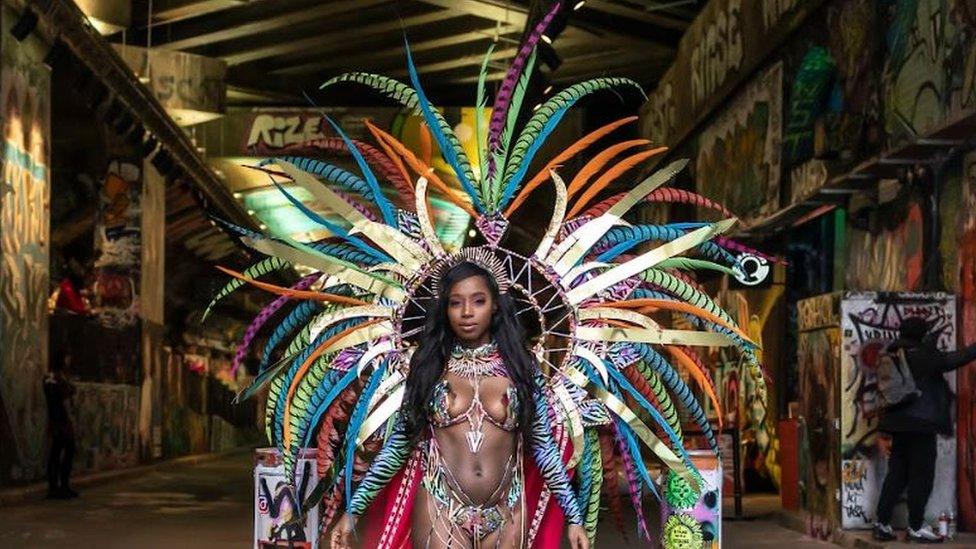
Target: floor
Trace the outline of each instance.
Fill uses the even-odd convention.
[[[221,459],[175,469],[153,471],[136,478],[115,481],[85,490],[80,498],[67,501],[41,501],[0,509],[0,547],[33,548],[145,548],[214,549],[248,547],[252,542],[252,487],[251,456],[238,454]],[[811,539],[779,526],[772,515],[778,506],[778,498],[761,497],[747,499],[744,510],[747,520],[723,522],[723,548],[787,547],[791,549],[824,548],[832,545]],[[606,525],[598,538],[596,547],[648,547],[633,540],[628,544],[612,526]]]

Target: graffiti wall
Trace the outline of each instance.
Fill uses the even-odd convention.
[[[973,107],[971,36],[965,32],[960,20],[962,12],[956,10],[956,4],[965,4],[960,0],[900,0],[893,3],[887,36],[887,53],[883,76],[884,110],[885,130],[893,144],[913,136],[922,135],[935,129],[959,112]]]
[[[665,487],[665,498],[661,506],[662,533],[661,544],[664,549],[682,549],[692,547],[704,549],[720,549],[722,539],[722,495],[723,475],[721,462],[710,451],[691,451],[691,460],[701,473],[704,483],[701,495],[692,507],[684,508],[678,507],[675,498],[668,497],[668,486]]]
[[[0,105],[2,120],[3,151],[0,172],[0,350],[0,447],[0,483],[32,480],[43,474],[43,450],[46,427],[46,416],[42,390],[42,379],[47,369],[47,319],[46,302],[49,288],[50,122],[50,77],[48,69],[41,63],[45,51],[32,41],[18,42],[6,31],[0,39]],[[0,17],[5,27],[11,25],[16,15],[4,8]]]
[[[136,465],[139,457],[139,437],[138,430],[140,391],[138,386],[119,384],[79,383],[71,407],[76,433],[76,453],[75,470],[80,473],[118,469]]]
[[[959,215],[957,234],[958,266],[958,292],[960,300],[959,345],[970,345],[976,343],[976,215]],[[976,463],[976,400],[961,398],[956,401],[958,406],[959,482],[959,511],[960,526],[967,529],[976,528],[976,472],[970,464]],[[971,153],[964,158],[961,180],[961,211],[970,213],[976,210],[976,153]],[[957,370],[958,394],[971,395],[976,391],[976,368],[968,367]]]
[[[847,232],[847,251],[846,288],[852,290],[889,291],[913,291],[919,289],[922,282],[924,229],[922,205],[919,201],[912,199],[906,205],[897,207],[889,205],[887,210],[877,212],[878,219],[871,221],[877,224],[877,230],[850,228]]]
[[[748,221],[768,215],[779,208],[781,164],[782,108],[782,64],[776,64],[753,81],[699,136],[695,171],[700,193],[721,203]]]
[[[838,417],[837,383],[840,371],[840,343],[839,294],[827,294],[797,302],[799,331],[797,357],[800,379],[799,401],[800,431],[800,490],[803,508],[818,519],[819,527],[809,533],[825,539],[838,523],[838,514],[834,496],[839,486],[839,478],[837,449],[839,442],[835,422]]]
[[[119,329],[131,327],[137,324],[139,312],[139,270],[141,262],[141,199],[142,161],[117,159],[109,163],[102,181],[95,230],[95,241],[96,257],[95,262],[96,278],[93,289],[93,303],[95,314],[104,327]]]
[[[876,503],[886,468],[886,460],[877,449],[877,427],[880,413],[876,374],[879,354],[888,343],[896,338],[902,319],[915,316],[925,317],[932,325],[932,332],[938,335],[938,346],[944,350],[954,350],[957,334],[955,297],[947,294],[884,293],[847,293],[841,304],[842,347],[841,360],[841,439],[840,443],[842,475],[841,498],[842,523],[844,528],[867,528],[873,523]],[[934,520],[942,510],[955,509],[956,475],[956,443],[954,437],[939,437],[935,487],[927,508],[927,519]],[[946,374],[951,386],[955,387],[955,374]],[[904,520],[904,510],[896,512],[896,522],[900,514]]]

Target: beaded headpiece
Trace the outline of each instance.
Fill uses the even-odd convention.
[[[512,282],[509,277],[509,273],[495,253],[489,247],[470,247],[464,248],[441,259],[435,264],[428,278],[430,287],[435,296],[439,294],[441,281],[445,274],[456,266],[465,263],[471,263],[487,271],[495,280],[500,293],[504,294],[511,288]]]

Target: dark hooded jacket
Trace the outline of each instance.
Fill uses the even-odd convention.
[[[954,396],[943,374],[952,371],[976,359],[976,345],[954,352],[943,352],[938,350],[934,341],[929,338],[924,338],[902,331],[902,336],[888,347],[888,351],[894,353],[904,348],[909,367],[921,396],[910,402],[884,409],[879,423],[879,431],[892,433],[897,432],[933,433],[951,435],[953,431],[953,417],[951,412]]]

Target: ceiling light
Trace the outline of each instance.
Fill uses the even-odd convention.
[[[256,214],[256,211],[252,209],[248,209],[247,211],[248,215],[252,215],[252,216]]]
[[[547,44],[552,44],[552,39],[548,36],[546,34],[542,34],[544,35],[541,35],[541,40]]]
[[[474,230],[476,229],[471,229],[468,231],[468,235],[470,238],[474,238],[477,234],[478,233]]]
[[[240,199],[243,197],[243,193],[239,192],[235,192],[234,191],[233,196],[236,199]]]
[[[262,223],[262,224],[259,225],[260,230],[264,231],[265,230],[267,229],[267,225]]]
[[[551,92],[553,89],[553,85],[550,85],[546,87],[543,93],[543,94],[547,94]]]
[[[585,4],[585,0],[580,0],[573,8],[574,12],[576,10],[578,10],[584,6]]]

